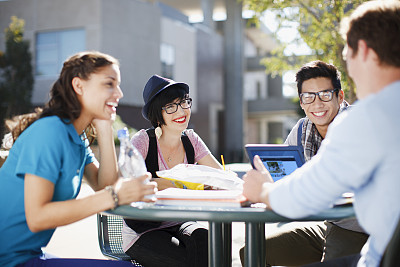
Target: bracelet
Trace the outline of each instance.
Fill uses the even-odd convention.
[[[119,200],[118,196],[115,191],[113,187],[114,186],[106,186],[105,189],[106,191],[110,192],[111,195],[113,199],[114,203],[114,207],[111,209],[113,210],[119,206]]]

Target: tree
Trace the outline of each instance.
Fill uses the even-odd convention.
[[[29,50],[29,41],[23,40],[24,28],[25,21],[12,15],[11,22],[8,28],[5,29],[6,43],[6,48],[5,53],[0,52],[0,121],[0,133],[2,134],[4,130],[4,119],[20,114],[28,112],[31,110],[31,98],[34,80],[33,77],[31,61],[32,56]]]
[[[295,38],[294,43],[299,44],[304,41],[312,51],[310,55],[285,55],[286,44],[281,44],[278,48],[271,52],[270,56],[263,59],[262,64],[266,66],[266,72],[275,75],[282,75],[283,71],[298,69],[305,63],[314,60],[321,60],[335,65],[340,70],[342,77],[342,86],[346,93],[346,98],[351,104],[356,100],[355,89],[354,85],[347,73],[346,63],[343,59],[342,52],[345,45],[345,42],[340,33],[340,26],[341,22],[352,10],[366,0],[294,0],[290,1],[278,0],[243,0],[250,10],[255,11],[255,18],[260,18],[266,10],[273,12],[278,20],[278,26],[277,31],[293,24],[297,25],[299,36]]]

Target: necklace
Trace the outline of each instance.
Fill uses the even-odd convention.
[[[173,150],[167,157],[167,162],[170,163],[173,159],[173,155],[177,153],[179,150],[181,145],[179,143],[178,147]]]

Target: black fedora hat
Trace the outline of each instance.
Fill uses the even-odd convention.
[[[148,112],[149,106],[154,97],[164,90],[172,86],[178,86],[182,88],[186,91],[187,95],[189,92],[189,86],[185,83],[180,82],[176,82],[170,79],[165,78],[158,75],[153,75],[147,82],[144,88],[143,95],[143,99],[145,103],[145,104],[142,109],[142,116],[147,120],[149,120],[147,114],[148,116]]]

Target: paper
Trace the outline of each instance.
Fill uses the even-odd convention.
[[[168,188],[161,191],[156,192],[156,205],[181,206],[221,207],[240,207],[244,205],[248,200],[242,195],[242,191],[238,190],[193,190],[174,188]]]
[[[174,167],[168,170],[160,171],[156,172],[159,177],[162,178],[183,183],[187,188],[197,190],[203,190],[205,186],[209,186],[213,188],[223,189],[230,190],[237,190],[241,191],[243,187],[243,181],[233,172],[221,170],[206,166],[202,165],[188,164],[179,164]]]
[[[348,193],[343,193],[341,197],[335,201],[333,205],[336,206],[348,205],[353,204],[354,200],[354,193],[350,192],[346,192]]]
[[[226,199],[236,199],[242,195],[242,191],[236,190],[191,190],[175,188],[167,188],[167,189],[156,192],[156,197],[159,199],[182,199],[186,200],[197,199],[211,199],[215,200]]]

